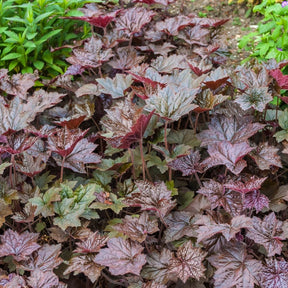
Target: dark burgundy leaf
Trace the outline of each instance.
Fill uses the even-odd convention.
[[[146,263],[146,259],[145,255],[141,253],[144,248],[136,242],[128,240],[124,240],[121,238],[113,238],[109,240],[107,244],[108,248],[101,249],[96,256],[94,261],[98,264],[110,267],[108,268],[112,275],[123,275],[127,273],[131,273],[134,274],[139,275],[143,265]]]
[[[268,215],[264,217],[263,221],[259,218],[254,216],[252,219],[253,221],[253,226],[248,229],[247,236],[248,237],[253,240],[257,243],[263,245],[267,251],[268,257],[274,256],[276,254],[281,254],[283,243],[281,242],[282,238],[281,236],[282,230],[282,221],[277,220],[276,216],[273,212]]]
[[[260,261],[253,259],[253,257],[247,253],[246,246],[244,243],[236,242],[226,246],[224,250],[218,253],[208,257],[208,261],[217,269],[213,277],[215,281],[214,286],[218,288],[228,288],[237,287],[254,288],[254,284],[259,284],[258,282],[261,271],[262,265]]]
[[[201,248],[193,246],[192,241],[188,241],[180,247],[177,251],[177,257],[173,258],[169,261],[170,268],[170,272],[175,274],[179,277],[184,284],[190,277],[194,278],[198,280],[204,276],[205,267],[202,263],[207,253],[202,252]]]
[[[144,3],[149,5],[156,4],[161,4],[165,6],[169,6],[168,5],[173,3],[177,0],[133,0],[133,2],[138,3]]]
[[[178,36],[181,40],[182,39],[190,45],[195,45],[195,44],[203,46],[207,46],[209,41],[210,32],[208,29],[202,28],[199,26],[196,26],[192,27],[188,27],[180,31]]]
[[[241,159],[255,148],[249,146],[246,141],[244,142],[233,144],[227,141],[223,141],[208,146],[208,152],[211,156],[202,162],[208,168],[220,165],[224,165],[234,174],[238,175],[247,165],[246,161]]]
[[[199,62],[194,60],[190,60],[188,57],[186,60],[191,70],[198,76],[200,76],[207,73],[212,70],[213,66],[212,64],[208,62],[203,59]]]
[[[261,211],[264,207],[269,207],[269,203],[270,201],[268,197],[263,194],[258,190],[254,190],[245,194],[244,203],[244,208],[252,209],[255,208],[257,213]]]
[[[41,247],[41,246],[36,243],[37,240],[39,235],[38,233],[30,233],[26,231],[21,234],[19,234],[15,231],[9,229],[4,232],[4,235],[1,236],[1,240],[2,244],[0,246],[0,257],[11,255],[16,261],[26,260],[30,254]]]
[[[220,67],[215,70],[211,72],[209,76],[208,75],[204,81],[204,84],[208,87],[213,90],[215,90],[224,84],[227,84],[230,77],[228,71]]]
[[[263,183],[267,178],[268,177],[263,178],[259,178],[254,175],[250,177],[249,177],[247,181],[238,181],[232,180],[225,184],[224,183],[224,187],[229,189],[243,193],[245,193],[260,189]]]
[[[204,169],[205,166],[200,163],[200,152],[198,151],[194,151],[196,152],[191,151],[189,155],[182,157],[177,158],[174,160],[168,163],[169,167],[170,167],[175,170],[179,170],[181,171],[183,176],[186,176],[191,175],[198,172],[199,173],[203,173]]]
[[[193,15],[191,15],[191,19],[192,18],[190,21],[191,25],[199,25],[207,28],[212,27],[216,28],[224,24],[230,20],[231,19],[219,19],[207,18],[193,17]]]
[[[154,184],[146,181],[137,181],[136,184],[138,189],[126,198],[126,203],[131,206],[136,206],[141,207],[141,210],[151,210],[156,212],[157,216],[163,219],[176,205],[176,201],[171,199],[171,191],[167,189],[167,188],[164,182],[156,183]]]
[[[114,225],[113,226],[113,230],[115,230],[121,233],[122,233],[128,237],[132,240],[142,243],[146,238],[148,234],[152,234],[158,231],[159,230],[158,226],[158,222],[157,219],[152,219],[150,218],[148,213],[144,211],[140,216],[139,218],[130,216],[128,215],[123,219],[121,223]]]
[[[150,10],[150,11],[142,7],[135,7],[124,10],[121,14],[117,19],[116,24],[116,29],[120,30],[124,30],[130,37],[135,34],[141,31],[142,27],[149,23],[155,14],[155,12],[154,12]]]
[[[83,72],[85,72],[85,68],[80,64],[75,64],[70,66],[69,66],[66,71],[65,70],[64,76],[69,75],[82,75]]]

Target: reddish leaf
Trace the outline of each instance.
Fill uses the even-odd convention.
[[[227,141],[223,141],[208,146],[208,152],[211,156],[202,162],[208,168],[213,167],[219,165],[224,165],[234,174],[238,175],[247,165],[246,161],[241,159],[255,148],[249,146],[246,142],[236,143],[238,144],[232,144]]]
[[[263,267],[262,274],[262,283],[261,287],[266,288],[275,288],[273,287],[281,288],[285,288],[287,287],[288,279],[288,264],[286,261],[273,259],[269,258],[271,259],[266,259],[266,263],[268,263]]]
[[[38,269],[31,271],[31,275],[28,279],[28,281],[27,281],[30,286],[34,288],[52,288],[57,287],[59,283],[59,279],[58,278],[54,273],[50,271],[44,272],[39,269]]]
[[[212,70],[213,66],[212,64],[208,62],[203,59],[198,63],[197,61],[191,60],[190,59],[186,59],[187,62],[191,70],[198,76],[200,76],[207,73]]]
[[[215,70],[211,72],[209,76],[207,76],[204,82],[204,84],[208,87],[213,90],[215,90],[224,84],[227,84],[230,77],[228,73],[229,72],[220,67]]]
[[[177,257],[171,259],[169,263],[170,267],[170,272],[175,274],[179,277],[184,284],[190,277],[194,278],[198,280],[204,276],[205,267],[202,263],[204,259],[207,254],[202,252],[201,248],[193,246],[192,241],[188,241],[180,247],[177,251]]]
[[[261,271],[262,265],[260,261],[256,260],[250,255],[247,254],[246,247],[244,243],[237,242],[226,246],[224,250],[217,254],[208,257],[208,261],[217,269],[213,277],[215,281],[214,286],[216,288],[228,288],[237,287],[254,288],[254,284],[259,284],[258,281]]]
[[[84,12],[84,16],[78,17],[66,17],[64,18],[71,19],[82,20],[89,23],[90,24],[97,27],[104,28],[112,21],[116,18],[117,14],[119,14],[121,10],[117,10],[112,12],[107,13],[105,10],[101,10],[93,3],[89,3],[91,4],[87,4],[84,8],[80,8],[81,11]]]
[[[191,19],[187,16],[183,15],[179,15],[179,16],[167,18],[163,21],[159,22],[156,23],[156,27],[157,31],[159,31],[167,33],[168,35],[177,36],[179,31],[189,25],[190,25]]]
[[[27,99],[27,92],[30,88],[34,86],[35,81],[39,78],[39,77],[36,71],[34,74],[28,74],[30,73],[24,74],[15,74],[10,77],[6,73],[5,77],[2,73],[2,77],[0,79],[0,89],[10,95],[13,95],[25,100]],[[2,72],[5,69],[1,69]]]
[[[84,275],[88,277],[92,283],[96,282],[100,276],[101,272],[104,268],[104,267],[97,264],[92,260],[90,256],[84,255],[80,255],[78,256],[72,257],[69,262],[69,267],[65,270],[64,275],[66,275],[72,272],[75,272],[72,274],[76,275],[80,273],[84,273]]]
[[[91,253],[95,253],[99,251],[101,247],[105,246],[107,241],[108,241],[108,237],[107,236],[103,236],[97,231],[93,233],[89,233],[89,236],[86,238],[77,243],[77,248],[74,252],[78,253],[87,254]]]
[[[256,163],[260,170],[268,170],[273,166],[279,167],[282,168],[281,158],[278,154],[279,149],[277,147],[271,146],[266,141],[265,143],[259,144],[254,151],[253,151],[249,154],[253,159]]]
[[[62,127],[66,127],[71,130],[73,129],[77,129],[84,120],[85,120],[86,116],[84,115],[80,115],[80,116],[73,118],[68,118],[59,120],[61,121],[56,121],[55,124],[57,124]]]
[[[177,278],[177,274],[171,273],[170,268],[170,262],[173,258],[174,257],[173,253],[169,250],[165,248],[164,247],[160,254],[158,251],[152,251],[147,258],[147,265],[145,265],[140,275],[146,279],[153,280],[158,283],[165,284],[170,280],[174,280],[174,282]]]
[[[112,226],[114,231],[115,230],[121,232],[132,240],[142,243],[146,238],[148,234],[152,234],[158,231],[159,230],[158,225],[157,219],[153,219],[149,218],[149,216],[147,212],[143,212],[140,216],[139,218],[130,216],[127,215],[122,221],[123,222]]]
[[[120,148],[129,148],[133,143],[137,142],[142,138],[144,133],[153,114],[153,110],[149,115],[142,115],[142,109],[144,108],[139,108],[130,101],[132,100],[126,98],[124,101],[118,102],[115,106],[110,109],[105,110],[107,113],[106,117],[102,119],[101,123],[106,129],[106,133],[102,133],[102,135],[113,147]]]
[[[64,128],[55,130],[55,131],[48,139],[48,149],[59,154],[63,157],[67,157],[70,153],[71,154],[76,145],[85,135],[88,131],[88,129],[83,131],[82,130],[78,128],[79,129],[70,130],[65,126]]]
[[[0,276],[0,287],[7,288],[16,288],[14,287],[21,288],[26,288],[27,286],[26,282],[24,278],[24,277],[14,274],[16,273],[12,273],[7,276],[3,275]]]
[[[183,40],[190,45],[200,45],[204,46],[208,45],[209,40],[210,32],[208,29],[202,28],[199,26],[196,26],[192,27],[188,27],[180,31],[178,37]]]
[[[263,245],[267,251],[268,257],[274,256],[276,254],[281,254],[283,244],[281,241],[282,225],[282,221],[277,220],[276,216],[273,212],[268,215],[264,217],[263,221],[259,218],[254,216],[252,219],[253,221],[253,227],[248,229],[247,237],[253,240],[257,243]]]
[[[203,166],[200,162],[199,164],[200,158],[200,154],[198,150],[194,152],[192,150],[189,155],[182,157],[176,158],[176,159],[168,163],[169,167],[170,167],[175,170],[179,170],[181,171],[183,176],[186,176],[191,175],[198,172],[199,173],[203,173],[204,169],[204,164]]]
[[[208,181],[210,182],[205,182],[203,183],[204,187],[203,187],[199,190],[197,192],[204,195],[208,198],[211,203],[211,209],[221,206],[228,212],[232,214],[233,216],[240,215],[243,209],[242,197],[239,192],[231,191],[225,191],[225,189],[224,184],[221,184],[213,180]]]
[[[144,254],[141,254],[144,248],[136,242],[128,240],[124,240],[121,238],[111,238],[107,244],[108,248],[101,249],[99,253],[96,256],[94,261],[98,264],[110,267],[108,268],[112,275],[123,275],[127,273],[131,273],[134,274],[139,275],[143,265],[146,263],[146,258]]]
[[[171,199],[171,191],[167,189],[167,188],[164,182],[153,184],[149,182],[141,181],[137,181],[136,184],[138,188],[138,191],[134,192],[126,198],[126,203],[131,206],[141,207],[142,210],[150,210],[155,211],[158,217],[162,218],[166,216],[176,205],[176,201]]]
[[[250,209],[255,208],[257,213],[261,211],[264,207],[269,207],[269,203],[270,201],[268,197],[263,194],[258,190],[254,190],[245,194],[244,203],[244,208],[246,208]]]
[[[199,25],[207,28],[212,27],[216,28],[224,24],[230,20],[231,19],[219,19],[207,18],[193,17],[192,15],[191,24],[194,25]]]
[[[232,143],[232,144],[239,143],[243,142],[247,140],[261,129],[265,128],[265,125],[258,123],[251,123],[251,119],[247,117],[241,117],[241,119],[237,118],[236,113],[230,117],[220,116],[214,116],[211,121],[209,125],[209,130],[204,130],[196,136],[202,141],[201,146],[205,146],[210,144],[214,144],[216,142],[226,140]]]
[[[115,69],[123,71],[129,70],[133,68],[133,67],[137,67],[143,61],[145,57],[143,56],[138,56],[134,48],[122,47],[117,49],[117,53],[115,57],[111,58],[113,59],[108,62],[109,65]]]
[[[229,241],[236,237],[235,236],[236,234],[240,232],[242,228],[248,228],[252,226],[252,219],[243,215],[233,217],[230,223],[231,224],[225,223],[216,223],[214,220],[207,216],[203,215],[196,223],[201,225],[197,231],[198,232],[197,241],[198,243],[204,240],[208,239],[217,234],[221,233],[225,238],[228,242]]]
[[[168,216],[164,219],[167,226],[167,227],[164,233],[164,238],[166,243],[181,239],[181,238],[185,236],[192,237],[197,237],[196,229],[197,225],[195,225],[195,218],[191,216],[191,214],[187,212],[181,211],[176,211],[168,214]]]
[[[229,189],[243,193],[245,193],[256,190],[259,190],[264,181],[268,178],[267,177],[263,178],[259,178],[254,175],[250,177],[249,177],[247,181],[238,181],[232,180],[225,184],[224,183],[224,187]]]
[[[283,75],[282,71],[279,69],[273,69],[275,70],[271,70],[269,73],[277,82],[281,89],[288,89],[288,75]]]
[[[15,231],[9,229],[4,232],[4,235],[1,236],[1,240],[2,244],[0,246],[0,257],[11,255],[17,261],[26,260],[30,254],[41,247],[41,246],[36,243],[36,242],[38,238],[38,233],[30,233],[26,231],[21,234],[19,234]]]
[[[201,56],[202,60],[200,61],[202,61],[220,48],[218,45],[212,44],[213,45],[209,45],[205,47],[196,47],[193,49],[193,53],[195,53],[200,56]]]
[[[187,64],[183,55],[177,55],[173,54],[173,55],[167,57],[159,56],[154,60],[152,60],[151,65],[154,69],[160,73],[173,73],[171,72],[175,69],[184,69],[189,67]]]
[[[149,5],[156,4],[160,4],[165,6],[169,6],[168,5],[173,3],[177,0],[133,0],[133,2],[138,3],[144,3]]]
[[[135,7],[124,10],[118,18],[116,22],[116,29],[121,30],[125,30],[123,31],[127,32],[130,37],[136,33],[140,32],[143,26],[144,26],[149,23],[155,14],[155,12],[154,12],[150,10],[150,11],[142,7]]]

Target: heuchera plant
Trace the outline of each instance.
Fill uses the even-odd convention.
[[[82,10],[86,16],[76,17],[95,26],[93,36],[80,44],[76,44],[67,60],[70,66],[64,74],[44,83],[41,89],[32,88],[39,74],[10,74],[4,69],[0,70],[0,151],[2,163],[0,167],[0,226],[0,286],[5,288],[18,287],[38,288],[95,287],[163,288],[167,287],[266,288],[286,288],[288,281],[287,243],[288,233],[287,207],[288,195],[287,174],[288,134],[288,110],[283,106],[271,104],[272,98],[287,101],[280,91],[288,88],[288,80],[281,70],[287,63],[272,61],[254,66],[226,67],[219,32],[228,19],[214,19],[200,18],[193,14],[171,14],[170,8],[172,1],[154,1],[133,1],[127,4],[121,0],[122,7],[89,4]]]

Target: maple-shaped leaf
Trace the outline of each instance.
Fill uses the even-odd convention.
[[[202,75],[207,73],[212,70],[213,66],[211,62],[210,64],[211,61],[207,61],[206,59],[202,59],[199,63],[199,61],[191,60],[188,58],[186,60],[191,70],[198,76],[202,76]]]
[[[167,288],[167,286],[163,284],[158,283],[154,281],[150,281],[146,283],[145,282],[144,286],[141,287],[143,288]],[[161,0],[159,0],[161,1],[163,1]],[[166,0],[163,0],[164,1]]]
[[[0,149],[1,153],[6,152],[10,154],[19,154],[27,150],[28,149],[36,142],[37,138],[29,135],[23,131],[19,131],[19,132],[10,133],[6,136],[2,136],[2,138],[0,144]]]
[[[0,246],[0,257],[11,255],[16,261],[19,261],[27,259],[30,254],[41,247],[41,246],[36,243],[37,240],[39,235],[38,233],[31,233],[27,231],[23,232],[22,234],[18,234],[17,232],[10,229],[9,229],[4,232],[4,235],[0,235],[2,244]]]
[[[189,25],[190,25],[191,20],[190,17],[183,15],[179,15],[175,17],[171,17],[167,18],[163,21],[158,22],[156,23],[156,27],[157,31],[164,32],[169,35],[176,36],[178,35],[179,31]]]
[[[113,54],[111,49],[103,49],[103,44],[101,40],[96,38],[92,37],[89,41],[85,43],[83,48],[77,48],[73,49],[73,55],[67,58],[66,61],[73,65],[80,65],[81,67],[88,68],[95,68],[99,67],[103,63],[107,61],[112,57],[113,57]]]
[[[48,149],[53,152],[55,152],[59,154],[63,157],[65,157],[69,155],[73,150],[78,142],[85,136],[88,131],[88,130],[75,129],[71,130],[69,129],[65,126],[64,128],[54,130],[54,133],[48,137]]]
[[[142,7],[132,7],[134,8],[125,9],[117,19],[116,24],[116,29],[120,30],[124,30],[130,37],[136,33],[140,32],[143,26],[144,26],[149,23],[155,14],[155,12],[146,9]]]
[[[243,110],[247,110],[251,108],[253,108],[259,112],[263,112],[267,104],[273,100],[272,94],[268,93],[268,87],[253,87],[245,90],[245,92],[236,96],[236,98],[235,102],[239,104]]]
[[[242,181],[232,180],[227,183],[224,184],[224,187],[229,189],[243,193],[245,193],[256,190],[260,190],[261,186],[267,178],[268,177],[262,178],[258,178],[258,177],[254,175],[250,177],[249,177],[247,181],[244,181],[247,179],[245,179]]]
[[[15,157],[15,169],[19,172],[32,178],[36,175],[40,173],[45,169],[47,160],[45,159],[40,155],[37,157],[33,157],[33,156],[29,154],[24,152],[25,153],[20,154]]]
[[[175,46],[170,43],[165,43],[162,45],[158,45],[151,43],[150,43],[146,45],[148,46],[137,46],[136,49],[140,50],[143,52],[153,52],[153,54],[157,55],[161,55],[165,57],[167,57],[167,56],[170,52],[176,48],[176,46]]]
[[[172,252],[166,248],[162,248],[161,252],[156,251],[156,250],[151,252],[147,257],[147,265],[145,265],[141,273],[141,276],[146,279],[153,280],[158,283],[165,284],[169,281],[172,280],[176,281],[175,280],[177,279],[177,275],[173,273],[171,273],[170,268],[170,262],[173,258],[174,256]]]
[[[284,111],[280,111],[283,112],[279,115],[278,120],[279,126],[284,130],[281,130],[275,133],[273,137],[275,137],[278,143],[283,141],[284,140],[288,141],[288,110],[287,107]]]
[[[217,51],[220,47],[218,44],[213,44],[203,47],[200,46],[193,48],[193,53],[197,54],[198,55],[202,58],[201,61],[201,62],[207,58],[212,54]]]
[[[137,67],[143,61],[145,57],[143,56],[138,56],[136,50],[132,48],[126,47],[122,47],[117,50],[117,54],[108,63],[109,65],[115,69],[124,71],[132,69],[133,67]],[[131,79],[128,80],[131,81]],[[117,73],[116,76],[118,75]]]
[[[252,222],[253,226],[248,229],[246,236],[255,241],[255,242],[264,246],[267,252],[268,257],[274,256],[276,254],[281,254],[282,249],[283,245],[281,236],[282,230],[282,221],[277,220],[276,216],[273,212],[268,215],[264,217],[263,221],[259,218],[254,216],[252,219],[253,223]]]
[[[224,84],[228,83],[229,77],[230,79],[229,73],[228,71],[220,67],[210,73],[210,75],[205,78],[204,83],[206,86],[213,90],[215,90]]]
[[[34,257],[33,261],[29,260],[28,264],[23,264],[24,270],[27,270],[32,271],[36,269],[39,269],[44,272],[49,271],[53,272],[53,269],[60,265],[63,261],[64,260],[58,256],[61,254],[61,244],[53,245],[44,244],[37,252],[37,256]]]
[[[199,25],[207,28],[212,27],[216,28],[224,24],[230,20],[229,18],[225,19],[209,18],[196,17],[192,15],[191,20],[191,24],[194,25]]]
[[[182,55],[176,55],[174,54],[168,57],[160,56],[159,56],[154,60],[152,60],[151,65],[154,69],[160,73],[172,73],[173,70],[178,68],[183,69],[188,68],[188,66],[185,61],[185,57]]]
[[[234,174],[238,175],[247,165],[246,161],[241,159],[255,148],[249,146],[246,141],[244,142],[233,144],[227,141],[223,141],[208,146],[208,152],[211,156],[202,162],[208,168],[213,167],[219,165],[224,165]]]
[[[200,188],[197,192],[206,196],[211,203],[211,209],[215,209],[217,207],[222,206],[225,210],[226,211],[230,213],[234,216],[239,215],[243,210],[242,196],[237,192],[229,190],[227,192],[223,184],[222,184],[213,180],[208,181],[210,182],[203,182],[204,187]]]
[[[86,255],[81,255],[73,257],[69,260],[69,264],[68,268],[64,271],[64,275],[66,275],[72,272],[75,272],[72,274],[76,275],[80,273],[84,273],[84,275],[88,277],[92,283],[96,282],[101,275],[101,271],[105,268],[104,267],[99,265],[93,261],[93,257],[91,260],[91,257]]]
[[[259,190],[255,190],[245,194],[244,203],[244,208],[246,208],[250,209],[255,208],[257,213],[261,211],[264,207],[269,207],[269,203],[270,201],[268,197],[260,192]]]
[[[170,272],[175,274],[179,277],[184,284],[190,277],[194,278],[198,280],[204,275],[205,268],[202,263],[204,260],[207,254],[202,251],[201,248],[193,246],[192,241],[188,241],[180,247],[177,251],[177,257],[171,259],[169,263],[170,265]]]
[[[48,271],[44,272],[39,269],[38,269],[31,271],[31,276],[29,277],[27,281],[30,286],[34,288],[51,288],[58,287],[59,281],[58,277],[53,273],[54,272]]]
[[[62,165],[63,164],[63,167],[68,168],[78,173],[86,173],[85,164],[94,163],[100,163],[101,161],[101,157],[97,154],[92,152],[96,149],[96,147],[99,145],[89,142],[87,138],[83,138],[78,142],[77,143],[71,152],[65,157],[65,161],[66,162],[62,163],[63,159],[63,158],[58,155],[59,154],[52,155],[54,160],[56,161],[57,165],[61,167]]]
[[[234,238],[236,234],[240,232],[242,228],[248,228],[252,226],[252,221],[250,217],[247,217],[243,215],[233,217],[230,223],[231,224],[225,223],[218,223],[214,221],[214,220],[207,216],[203,215],[196,223],[201,225],[197,231],[198,232],[197,241],[198,243],[202,241],[210,238],[215,235],[220,233],[224,236],[227,241],[229,241]]]
[[[28,127],[29,123],[33,121],[38,113],[40,113],[56,104],[62,100],[60,99],[66,95],[53,92],[48,93],[41,89],[34,92],[33,96],[28,97],[26,101],[22,100],[20,97],[16,96],[7,104],[1,96],[0,101],[0,133],[3,134],[9,130],[14,131],[18,131],[24,128]]]
[[[37,208],[36,207],[31,205],[32,204],[28,202],[22,210],[18,212],[14,212],[14,215],[10,218],[13,218],[16,222],[21,223],[32,223],[34,220],[35,216],[35,212]]]
[[[107,31],[102,37],[101,39],[103,44],[103,47],[108,48],[113,48],[117,46],[118,46],[119,43],[129,41],[129,37],[125,31],[124,30],[120,30],[112,29],[114,30],[110,30],[108,34]],[[122,49],[119,47],[118,47],[118,49]]]
[[[167,188],[164,182],[156,183],[155,184],[145,181],[136,181],[136,185],[138,189],[130,195],[126,197],[126,203],[131,206],[141,207],[141,210],[150,210],[155,211],[158,217],[162,218],[166,216],[176,205],[176,201],[171,199],[171,191],[167,189]]]
[[[196,96],[195,101],[195,102],[199,107],[193,110],[198,113],[201,113],[208,110],[212,110],[213,108],[223,102],[229,98],[229,96],[225,96],[221,94],[218,94],[214,95],[211,90],[206,89],[204,90]]]
[[[195,173],[203,173],[205,166],[200,163],[200,153],[198,150],[194,152],[192,150],[189,155],[177,158],[174,160],[168,163],[168,166],[175,170],[177,170],[181,171],[183,176],[186,176],[191,175]]]
[[[153,111],[161,117],[168,120],[172,121],[176,121],[197,107],[197,105],[191,103],[194,99],[199,89],[193,89],[188,92],[186,89],[182,89],[174,86],[167,86],[157,92],[158,93],[151,96],[146,101],[146,106],[143,108],[148,111]]]
[[[77,247],[75,251],[74,249],[74,252],[84,254],[95,253],[99,251],[101,247],[105,246],[107,241],[108,241],[108,237],[100,234],[97,230],[96,232],[92,233],[90,233],[88,237],[84,239],[83,238],[81,242],[77,242]]]
[[[266,266],[265,264],[262,270],[262,283],[261,287],[266,288],[272,288],[276,287],[279,288],[283,288],[287,287],[288,279],[288,263],[283,259],[279,260],[275,259],[268,258],[270,259],[266,259]]]
[[[122,221],[122,223],[120,223],[113,225],[113,229],[122,233],[128,237],[132,240],[142,243],[146,238],[148,234],[152,234],[158,231],[159,230],[158,225],[157,219],[152,219],[150,218],[148,213],[144,211],[140,216],[138,219],[138,217],[134,217],[127,215]]]
[[[7,275],[1,275],[0,280],[0,287],[7,288],[15,288],[13,287],[22,288],[26,288],[27,286],[27,284],[23,276],[18,275],[14,273],[10,273],[10,274],[6,276]]]
[[[106,109],[107,115],[102,119],[101,123],[106,129],[106,133],[101,134],[113,147],[120,148],[128,148],[134,143],[139,141],[142,137],[152,116],[153,111],[148,115],[141,114],[143,109],[138,107],[129,99],[125,98],[125,100],[117,103],[115,106],[110,109]]]
[[[102,28],[106,28],[108,24],[116,18],[117,14],[119,14],[121,10],[112,11],[107,13],[107,11],[98,9],[94,2],[89,4],[88,4],[83,8],[78,9],[83,12],[85,16],[80,16],[76,17],[76,16],[65,17],[63,18],[69,19],[82,20],[94,26]]]
[[[10,77],[6,72],[5,74],[7,75],[1,77],[0,82],[0,89],[10,95],[13,95],[25,100],[27,99],[27,91],[32,87],[33,87],[35,82],[39,77],[37,72],[33,73],[35,74],[26,73],[28,74],[19,74],[21,73],[14,74]],[[1,69],[2,72],[5,69]]]
[[[80,97],[86,95],[100,95],[100,92],[97,85],[92,83],[90,83],[82,86],[74,92],[77,97]]]
[[[96,263],[104,266],[108,266],[110,271],[112,275],[123,275],[127,273],[131,273],[139,276],[143,265],[146,263],[146,259],[145,255],[141,253],[144,249],[141,245],[136,242],[129,240],[124,240],[121,238],[113,238],[109,240],[107,244],[108,248],[104,248],[99,251],[94,260]]]
[[[261,271],[262,265],[260,261],[253,259],[253,257],[247,253],[246,246],[244,243],[239,242],[235,242],[228,245],[220,252],[207,258],[212,265],[217,268],[213,278],[215,279],[214,286],[216,288],[230,288],[235,287],[239,288],[241,287],[250,288],[254,288],[254,284],[258,284],[259,279]]]
[[[269,74],[276,80],[278,84],[281,89],[288,89],[288,75],[283,75],[282,71],[279,69],[275,69],[270,71],[269,70]]]
[[[236,113],[230,117],[228,117],[221,115],[215,115],[208,126],[210,130],[205,130],[196,135],[202,141],[200,146],[204,146],[225,140],[229,141],[231,144],[240,143],[245,141],[256,133],[261,129],[262,129],[266,126],[257,122],[255,123],[251,123],[251,119],[247,117],[241,117],[241,119],[237,118]]]
[[[256,147],[254,151],[253,151],[249,154],[253,159],[256,163],[260,170],[268,170],[273,166],[279,167],[282,168],[281,158],[278,154],[279,149],[277,147],[268,145],[268,141],[264,143],[260,144]]]
[[[96,79],[99,85],[99,91],[106,94],[110,94],[114,100],[115,99],[120,98],[125,96],[126,89],[127,91],[133,82],[132,77],[131,75],[126,75],[118,73],[115,77],[114,79],[108,78],[110,77],[104,78],[100,78]]]
[[[192,237],[197,237],[196,228],[197,230],[197,225],[195,225],[195,219],[190,213],[182,211],[176,211],[168,214],[168,216],[164,218],[167,227],[164,233],[164,238],[166,243],[181,239],[181,238],[185,236]]]
[[[208,29],[200,27],[198,24],[197,26],[191,27],[187,27],[179,32],[178,38],[183,39],[183,40],[190,45],[200,45],[204,46],[208,45],[209,40],[210,32]]]

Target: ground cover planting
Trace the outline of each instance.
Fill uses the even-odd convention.
[[[62,72],[55,77],[43,68],[25,74],[7,67],[0,70],[0,154],[0,208],[0,287],[57,288],[73,287],[186,288],[191,287],[200,288],[211,287],[222,288],[287,287],[288,279],[287,245],[288,231],[287,209],[288,193],[287,171],[288,159],[288,116],[287,99],[288,77],[285,73],[286,59],[267,59],[261,62],[253,61],[235,67],[227,65],[227,53],[222,41],[222,27],[229,24],[229,18],[206,18],[192,12],[174,13],[175,0],[136,0],[102,3],[87,3],[77,12],[60,19],[74,22],[80,34],[86,29],[91,29],[90,37],[71,43],[60,61],[66,61]],[[63,47],[54,46],[52,50],[61,52]]]

